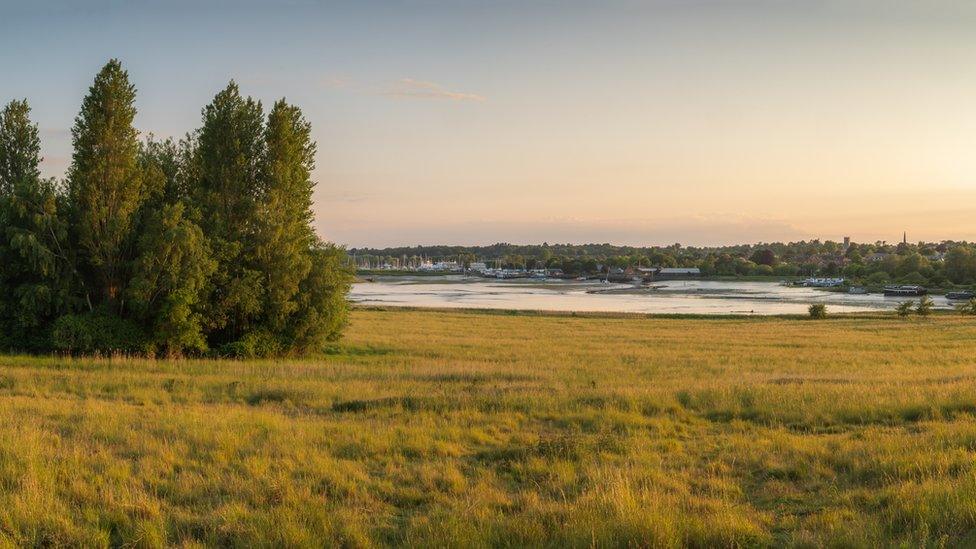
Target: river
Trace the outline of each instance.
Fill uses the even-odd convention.
[[[353,302],[369,305],[451,308],[460,308],[677,314],[805,314],[810,304],[825,303],[829,312],[862,312],[892,309],[907,298],[885,297],[879,294],[858,295],[824,291],[811,288],[785,286],[775,282],[752,282],[695,280],[657,282],[654,289],[636,289],[626,284],[607,284],[596,281],[533,280],[497,280],[452,275],[448,276],[404,276],[374,277],[375,282],[356,282],[349,296]],[[951,306],[943,296],[932,296],[937,309]]]

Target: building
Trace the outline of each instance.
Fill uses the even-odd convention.
[[[469,264],[468,270],[475,272],[482,273],[488,270],[488,268],[485,262],[473,262]]]

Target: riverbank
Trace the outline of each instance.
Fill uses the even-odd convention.
[[[355,309],[346,338],[330,354],[315,359],[235,362],[0,357],[0,546],[310,546],[328,540],[344,546],[886,546],[965,545],[976,522],[976,452],[974,448],[976,375],[971,339],[976,320],[959,316],[902,319],[849,317],[820,321],[759,317],[681,319]]]

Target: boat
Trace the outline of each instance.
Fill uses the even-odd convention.
[[[886,296],[908,297],[925,295],[927,293],[927,289],[921,286],[913,285],[903,285],[899,286],[885,286],[882,293]]]
[[[967,301],[976,298],[976,294],[971,291],[953,291],[945,294],[946,299],[950,300],[963,301]]]
[[[863,287],[853,286],[851,286],[848,291],[849,294],[863,295],[868,293],[867,289]]]

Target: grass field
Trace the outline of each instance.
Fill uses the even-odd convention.
[[[362,310],[354,312],[348,335],[335,353],[315,360],[268,362],[98,360],[10,357],[0,358],[0,545],[253,546],[776,546],[944,546],[976,542],[976,320],[946,316],[928,319],[838,318],[822,321],[779,319],[653,319]]]

